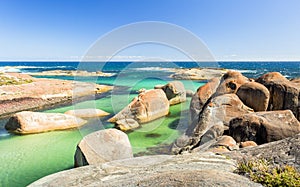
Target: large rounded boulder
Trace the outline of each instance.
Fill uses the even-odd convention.
[[[74,158],[75,162],[75,167],[87,165],[92,165],[99,164],[110,161],[115,160],[124,159],[133,157],[132,148],[127,135],[123,132],[116,129],[107,129],[105,130],[101,130],[90,134],[86,136],[82,139],[78,145]]]
[[[240,86],[236,93],[243,103],[251,108],[255,111],[266,111],[268,107],[270,95],[269,90],[263,85],[259,83],[255,82],[248,82]]]
[[[251,81],[246,77],[244,76],[239,72],[233,71],[228,71],[227,73],[222,76],[220,84],[216,92],[217,95],[228,94],[232,93],[236,93],[239,87],[247,82]]]
[[[156,89],[152,90],[149,90],[141,92],[136,98],[134,98],[132,102],[122,110],[114,116],[107,121],[114,123],[115,123],[120,120],[125,119],[132,119],[138,122],[139,123],[145,123],[156,119],[165,116],[169,113],[169,101],[166,96],[166,95],[162,89]]]

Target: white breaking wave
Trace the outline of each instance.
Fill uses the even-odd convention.
[[[242,73],[247,73],[256,74],[257,72],[257,70],[243,70],[235,69],[231,69],[229,70],[236,71]]]
[[[155,67],[144,67],[140,68],[131,68],[138,71],[172,71],[175,69],[173,68],[169,68]]]

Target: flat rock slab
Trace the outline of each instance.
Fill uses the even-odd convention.
[[[235,162],[222,156],[215,155],[211,153],[201,153],[203,154],[193,153],[195,154],[177,155],[178,156],[165,155],[147,156],[109,162],[99,165],[87,166],[60,172],[43,178],[28,186],[229,186],[261,186],[240,175],[234,174],[232,172],[235,168]]]
[[[220,77],[228,71],[224,69],[205,69],[193,68],[191,69],[179,69],[175,70],[176,72],[170,76],[170,77],[174,79],[193,80],[208,80],[216,77]]]

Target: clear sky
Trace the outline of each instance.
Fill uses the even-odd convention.
[[[116,28],[126,24],[143,21],[162,21],[178,25],[187,29],[199,37],[206,44],[217,60],[300,60],[300,0],[294,0],[125,0],[0,0],[0,60],[78,60],[98,38]],[[124,51],[120,54],[120,60],[126,60],[126,56],[151,56],[165,58],[181,58],[171,54],[173,50],[167,50],[163,52],[154,46],[138,50],[134,48]]]

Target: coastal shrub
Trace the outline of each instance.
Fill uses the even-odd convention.
[[[32,80],[28,79],[19,79],[14,77],[0,76],[0,86],[7,85],[17,85],[29,83],[33,82]]]
[[[249,177],[252,181],[260,183],[265,186],[270,187],[293,187],[300,187],[300,174],[294,167],[287,165],[280,166],[272,164],[271,163],[271,162],[265,159],[259,159],[255,160],[248,160],[250,161],[244,160],[238,162],[238,166],[235,172],[241,175],[243,175]]]

